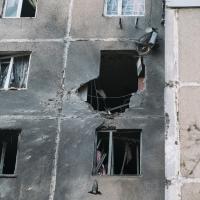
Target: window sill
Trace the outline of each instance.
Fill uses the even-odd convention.
[[[37,17],[1,17],[1,19],[37,19]]]
[[[143,176],[142,174],[140,175],[91,175],[94,177],[98,178],[102,178],[117,179],[131,179],[129,180],[134,179],[138,179],[136,178],[140,179],[144,177]]]
[[[0,174],[0,178],[17,178],[17,174]]]
[[[180,1],[176,0],[167,0],[166,2],[166,6],[170,8],[191,8],[200,7],[200,3],[199,0],[189,0],[191,1],[185,0]]]
[[[127,17],[145,17],[145,15],[111,15],[103,14],[103,17],[110,18],[116,17],[120,18]]]
[[[10,88],[6,89],[0,89],[0,91],[26,91],[28,89],[26,88]]]

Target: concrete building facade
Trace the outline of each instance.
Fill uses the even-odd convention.
[[[164,143],[165,139],[164,92],[165,83],[164,68],[164,27],[160,23],[162,16],[162,2],[159,0],[145,1],[145,15],[137,18],[133,16],[104,16],[105,0],[87,0],[83,1],[77,0],[37,1],[36,17],[17,17],[9,18],[5,17],[5,1],[0,0],[0,6],[2,10],[2,16],[0,20],[0,59],[6,59],[11,55],[15,56],[19,54],[29,53],[30,59],[27,87],[21,88],[12,88],[9,84],[0,91],[0,134],[5,135],[5,132],[19,130],[18,147],[15,173],[11,175],[7,174],[0,174],[0,200],[77,200],[81,199],[146,200],[163,200],[165,193],[165,160]],[[131,92],[128,107],[121,112],[94,109],[91,102],[85,102],[82,98],[82,87],[89,82],[101,76],[102,69],[103,51],[116,52],[135,52],[136,48],[135,41],[145,33],[145,30],[148,26],[158,28],[160,48],[143,57],[143,68],[145,65],[145,86],[142,91]],[[93,173],[97,150],[95,145],[99,130],[113,133],[122,131],[134,134],[134,130],[140,130],[140,138],[139,163],[136,173],[130,175],[116,174],[99,175]],[[96,179],[101,195],[95,195],[88,193],[92,188]],[[108,71],[110,79],[116,75]],[[117,150],[115,155],[121,155]],[[116,77],[121,77],[117,73]],[[108,82],[110,86],[113,82]],[[120,75],[123,76],[122,70]],[[137,20],[137,28],[135,24]]]
[[[199,50],[200,42],[199,38],[200,22],[199,24],[200,6],[199,1],[171,1],[167,2],[166,17],[166,54],[165,62],[166,76],[165,103],[166,121],[166,157],[165,161],[166,165],[166,200],[196,200],[200,199],[200,185],[199,146],[199,95],[198,93],[200,84],[199,83],[200,78],[199,73]]]

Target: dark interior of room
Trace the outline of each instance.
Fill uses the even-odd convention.
[[[3,167],[2,173],[1,171],[0,173],[3,174],[14,174],[15,172],[16,159],[18,142],[18,138],[20,131],[18,130],[1,130],[0,133],[0,156]],[[2,158],[3,150],[4,152],[4,159]],[[4,147],[4,150],[3,149]]]
[[[109,131],[97,132],[97,136],[96,157],[96,161],[95,165],[96,169],[94,170],[95,174],[101,175],[139,175],[140,173],[140,144],[141,130],[114,130],[112,136],[112,147],[113,148],[109,149],[109,142],[110,138]],[[111,153],[112,166],[111,164],[111,173],[109,174],[108,169],[109,151],[113,151]]]
[[[138,77],[139,77],[137,69],[137,64],[139,57],[137,51],[133,50],[115,50],[113,51],[108,50],[104,51],[101,51],[100,76],[96,79],[92,80],[88,83],[88,93],[87,102],[93,106],[94,110],[105,111],[109,111],[110,113],[119,112],[124,112],[126,108],[129,108],[129,104],[132,93],[137,92],[138,88]],[[140,75],[144,74],[144,66],[143,69]]]
[[[34,3],[35,1],[24,0],[22,5],[21,16],[22,17],[35,17],[36,8],[36,4],[35,6]]]

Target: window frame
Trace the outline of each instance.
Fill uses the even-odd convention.
[[[104,130],[96,130],[95,133],[94,150],[93,163],[92,172],[92,176],[105,177],[128,177],[132,178],[136,177],[140,177],[144,176],[142,174],[142,129],[104,129],[106,130],[102,129]],[[113,152],[109,150],[108,155],[108,171],[106,175],[98,175],[96,172],[95,167],[97,163],[96,161],[97,157],[97,143],[98,133],[109,133],[109,137],[108,135],[109,140],[108,149],[110,149],[113,145],[114,143],[113,138],[113,134],[114,134],[121,130],[128,131],[139,131],[140,137],[139,158],[139,172],[137,169],[137,174],[122,174],[124,175],[118,174],[114,174],[111,166],[112,161],[111,157],[113,156],[112,153]],[[111,174],[112,172],[113,174]]]
[[[144,11],[144,15],[138,15],[128,14],[130,15],[124,14],[123,16],[122,11],[122,1],[124,0],[118,0],[117,13],[116,15],[110,14],[112,15],[107,14],[107,8],[108,0],[104,0],[104,5],[103,16],[108,17],[144,17],[145,15],[145,9]],[[146,0],[144,0],[144,7],[146,7]]]
[[[27,90],[28,88],[28,81],[30,70],[31,61],[31,57],[32,53],[25,53],[23,54],[15,54],[6,56],[2,58],[0,58],[0,65],[1,63],[1,59],[3,59],[10,58],[10,62],[8,71],[6,76],[6,80],[4,86],[5,84],[4,88],[0,88],[0,91],[16,90]],[[26,79],[25,80],[25,87],[23,88],[15,88],[9,87],[11,72],[14,64],[14,58],[18,57],[22,57],[24,56],[29,56],[28,66]]]
[[[12,19],[27,18],[36,18],[37,14],[37,3],[36,5],[35,12],[35,16],[33,17],[21,17],[22,8],[23,2],[25,0],[19,0],[18,6],[17,9],[17,13],[15,17],[14,16],[10,17],[9,16],[5,16],[7,4],[9,0],[4,0],[3,9],[2,18],[7,19]],[[38,4],[38,1],[37,2]]]

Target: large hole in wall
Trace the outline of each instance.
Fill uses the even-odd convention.
[[[101,55],[100,72],[99,77],[90,81],[86,84],[79,88],[79,95],[86,101],[91,104],[94,110],[102,111],[106,111],[110,113],[120,112],[124,112],[129,106],[130,99],[133,93],[144,90],[145,67],[143,62],[143,58],[138,55],[137,51],[133,50],[105,50],[101,51]]]

